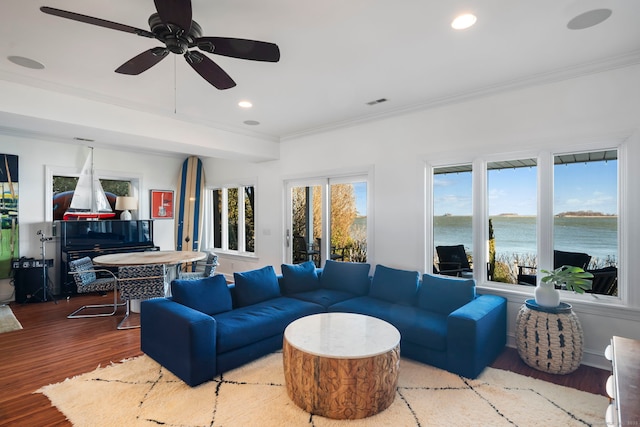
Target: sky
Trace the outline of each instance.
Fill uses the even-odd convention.
[[[356,203],[356,208],[359,216],[367,216],[367,182],[354,182],[353,185],[355,191]]]
[[[564,165],[555,165],[554,170],[554,214],[570,211],[588,210],[610,214],[617,214],[617,161],[578,163]],[[521,215],[536,215],[537,197],[537,168],[524,168],[506,169],[489,171],[488,184],[489,216],[509,213]],[[436,175],[434,179],[434,215],[442,215],[446,213],[454,215],[472,215],[471,172]]]

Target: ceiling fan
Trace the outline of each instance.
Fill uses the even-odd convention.
[[[232,88],[236,85],[232,78],[219,66],[209,58],[193,48],[197,48],[206,52],[241,59],[270,62],[279,62],[280,52],[276,44],[260,41],[222,37],[203,37],[200,25],[192,19],[191,0],[154,0],[157,13],[153,13],[148,20],[150,31],[85,15],[44,6],[39,9],[44,13],[106,28],[132,33],[143,37],[154,38],[162,42],[166,47],[154,47],[130,59],[115,70],[119,74],[137,75],[147,70],[165,58],[169,52],[183,55],[190,66],[208,82],[220,90]]]

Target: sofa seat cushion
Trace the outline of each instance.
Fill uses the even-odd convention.
[[[377,265],[374,274],[371,285],[369,296],[394,303],[409,305],[413,305],[416,301],[420,275],[418,271],[401,270],[387,267],[382,265]]]
[[[234,289],[236,300],[238,307],[248,306],[272,299],[280,296],[280,289],[277,277],[273,266],[266,266],[259,269],[234,274],[235,289]]]
[[[326,309],[330,306],[345,300],[357,297],[357,295],[347,292],[329,289],[318,289],[313,291],[296,293],[287,296],[298,299],[315,303],[321,305]]]
[[[412,317],[398,317],[397,322],[395,325],[401,333],[401,336],[404,341],[409,341],[422,347],[440,351],[446,351],[447,347],[447,316],[433,312],[430,312],[418,309]]]
[[[211,315],[231,310],[232,308],[232,297],[224,275],[215,275],[215,276],[194,280],[182,280],[176,279],[171,282],[172,299],[176,302],[206,314]]]
[[[322,288],[348,292],[358,295],[365,295],[369,292],[370,281],[369,274],[370,264],[364,263],[343,262],[327,260],[324,266],[320,279],[320,283]]]
[[[281,287],[283,295],[312,291],[317,289],[320,287],[320,283],[316,269],[315,263],[312,261],[308,261],[300,264],[282,264],[281,267],[282,274]]]
[[[418,307],[425,310],[447,315],[475,299],[476,295],[475,279],[465,279],[438,275],[424,274],[422,280],[422,284],[418,293]]]
[[[375,298],[367,296],[350,299],[328,307],[330,312],[346,312],[364,314],[384,320],[395,326],[400,332],[402,341],[410,341],[420,346],[440,351],[446,350],[447,332],[447,316],[422,310],[414,306],[408,306],[401,304],[395,304]]]
[[[325,310],[320,305],[287,297],[280,297],[249,306],[237,308],[214,316],[217,324],[217,354],[223,353],[252,344],[270,337],[282,334],[287,325],[296,319],[304,316],[323,312]]]

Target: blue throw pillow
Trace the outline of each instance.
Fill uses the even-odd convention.
[[[377,265],[373,277],[369,294],[372,297],[398,304],[411,305],[415,304],[420,276],[419,271],[410,271],[390,268],[382,265]]]
[[[282,286],[285,294],[298,293],[312,291],[318,289],[320,285],[314,261],[309,261],[299,264],[281,264],[282,278]]]
[[[267,266],[260,269],[253,270],[240,273],[234,273],[235,289],[236,302],[239,307],[249,306],[264,301],[275,298],[280,296],[280,291],[276,274],[273,266]]]
[[[473,300],[476,296],[475,289],[475,279],[464,279],[447,276],[424,274],[422,279],[422,283],[418,295],[418,306],[423,309],[445,315],[447,315]]]
[[[172,296],[174,301],[206,314],[211,315],[231,310],[232,308],[232,301],[231,294],[224,275],[215,275],[215,276],[194,280],[172,280],[171,287]]]
[[[320,278],[320,283],[323,288],[347,292],[358,295],[363,296],[367,294],[369,289],[370,281],[369,275],[370,265],[366,263],[338,262],[337,261],[327,260]]]

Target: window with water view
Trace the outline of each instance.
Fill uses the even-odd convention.
[[[444,166],[433,169],[433,217],[434,269],[443,274],[460,276],[471,275],[474,268],[473,237],[487,236],[485,260],[487,267],[486,277],[491,281],[517,285],[533,286],[537,283],[539,258],[537,237],[541,231],[552,236],[552,245],[543,249],[552,253],[553,269],[569,264],[580,267],[594,274],[592,293],[617,296],[618,258],[618,154],[617,149],[552,155],[552,167],[540,169],[537,158],[525,158],[486,163],[487,231],[474,233],[472,220],[473,216],[472,171],[471,165]],[[553,194],[552,209],[540,213],[553,221],[540,221],[538,217],[540,195],[547,191]],[[539,173],[549,174],[547,180],[539,181]],[[548,186],[538,187],[538,182],[550,182]],[[551,224],[547,229],[537,230],[545,224]],[[453,257],[458,256],[453,261],[442,257]],[[443,247],[450,249],[448,254]]]

